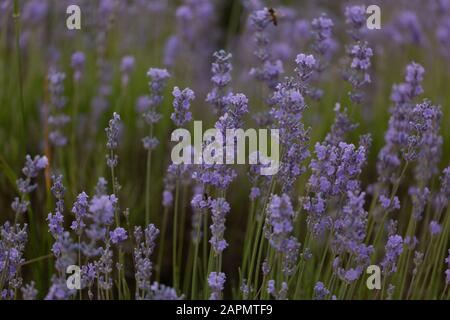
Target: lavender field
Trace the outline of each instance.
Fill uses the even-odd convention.
[[[0,300],[103,300],[242,299],[257,300],[450,299],[450,0],[347,1],[215,0],[0,0]],[[205,150],[216,138],[205,139],[202,133],[211,128],[221,133],[239,129],[267,132],[274,162],[264,162],[264,152],[244,149],[245,163],[207,162],[195,144]],[[199,160],[182,163],[174,161],[179,132],[189,132],[193,140],[181,150],[185,159]],[[238,142],[230,147],[223,142],[212,154],[240,158]],[[75,4],[80,10],[80,29],[70,28],[68,6]],[[372,4],[379,8],[381,21],[365,10]],[[278,165],[272,174],[264,174],[270,165]]]

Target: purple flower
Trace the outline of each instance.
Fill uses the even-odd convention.
[[[274,89],[278,82],[279,76],[284,72],[282,61],[272,59],[269,48],[269,44],[270,42],[267,28],[271,23],[271,17],[267,8],[255,11],[249,17],[250,26],[254,32],[254,40],[256,44],[256,49],[254,53],[259,61],[259,66],[250,70],[250,75],[260,81],[264,81],[270,89]]]
[[[57,147],[61,147],[67,145],[67,137],[63,133],[63,128],[71,118],[60,111],[66,106],[67,99],[64,95],[64,81],[66,77],[65,74],[52,69],[49,72],[48,78],[49,86],[50,98],[52,107],[51,114],[48,119],[49,124],[51,124],[51,131],[49,134],[49,138],[53,145]],[[61,121],[54,121],[51,119],[60,118],[62,117],[67,120]]]
[[[127,233],[125,229],[121,227],[118,227],[112,231],[110,231],[110,237],[111,241],[113,244],[117,244],[122,242],[126,240],[128,237]]]
[[[119,114],[115,112],[114,111],[113,116],[109,121],[109,126],[105,129],[107,136],[107,143],[106,145],[108,149],[113,150],[117,148],[118,146],[119,135],[120,129],[120,125],[121,119]]]
[[[179,300],[183,299],[183,296],[178,296],[176,290],[170,287],[155,282],[151,285],[149,294],[145,297],[145,299],[158,300]]]
[[[347,23],[348,24],[350,28],[349,32],[353,39],[358,40],[359,40],[362,30],[366,23],[366,11],[364,6],[352,6],[348,7],[345,7],[345,23]]]
[[[38,294],[38,290],[35,287],[35,283],[36,282],[32,281],[28,284],[24,285],[21,289],[23,300],[36,300],[37,294]]]
[[[325,286],[322,282],[317,282],[314,287],[314,299],[317,300],[322,300],[326,299],[329,294],[330,296],[330,292]]]
[[[436,209],[439,213],[448,205],[450,198],[450,167],[448,167],[443,170],[443,174],[440,178],[441,184],[440,190],[439,191],[435,197],[434,201],[434,205]]]
[[[371,79],[368,70],[371,65],[371,61],[370,60],[373,55],[372,49],[368,46],[367,42],[359,42],[353,45],[352,45],[347,48],[347,53],[351,60],[350,68],[344,71],[343,78],[347,81],[352,85],[352,90],[349,94],[352,101],[356,103],[361,103],[363,99],[363,95],[362,88],[366,85],[371,82]]]
[[[181,91],[178,87],[174,87],[172,94],[173,94],[174,98],[173,103],[174,111],[171,115],[171,119],[177,127],[181,127],[192,120],[192,114],[189,110],[191,101],[195,99],[194,93],[190,88],[186,88]]]
[[[149,84],[149,88],[151,93],[150,100],[153,107],[159,106],[161,103],[163,98],[162,96],[165,89],[167,80],[170,76],[169,72],[165,69],[154,68],[150,68],[147,73],[147,76],[150,80]]]
[[[79,82],[81,79],[85,64],[85,55],[82,51],[77,51],[72,55],[71,60],[71,66],[74,72],[73,77],[75,82]]]
[[[37,185],[31,183],[31,179],[37,177],[38,173],[42,170],[47,167],[48,163],[48,159],[44,156],[40,156],[38,155],[33,158],[27,154],[24,167],[22,168],[22,172],[25,176],[25,179],[19,178],[16,182],[17,187],[20,193],[25,194],[30,193],[36,189]]]
[[[407,66],[405,78],[405,82],[399,85],[394,85],[391,99],[395,105],[390,109],[391,116],[389,122],[388,130],[385,135],[385,145],[381,150],[378,155],[377,169],[379,182],[385,187],[385,183],[392,183],[398,179],[398,169],[401,163],[400,155],[403,155],[405,159],[413,158],[419,140],[412,131],[413,127],[410,122],[412,118],[414,108],[411,101],[417,96],[422,93],[421,81],[423,80],[424,68],[418,64],[413,62]]]
[[[162,203],[164,207],[168,207],[172,206],[173,202],[173,197],[172,192],[168,191],[169,190],[164,190],[163,195],[163,199]]]
[[[313,48],[316,53],[322,58],[318,60],[323,60],[323,58],[326,58],[332,53],[334,44],[332,38],[331,38],[334,25],[333,21],[324,13],[319,17],[313,19],[311,23],[312,34],[314,38]],[[320,72],[324,71],[325,66],[323,61],[318,61],[316,65],[316,69]]]
[[[155,241],[159,234],[159,230],[151,223],[143,232],[141,227],[135,227],[134,233],[134,237],[137,245],[134,249],[133,255],[136,268],[135,277],[138,288],[145,292],[144,297],[140,296],[136,296],[137,299],[144,298],[149,298],[153,294],[152,290],[153,291],[150,280],[152,273],[153,265],[150,259],[155,247]]]
[[[365,200],[365,192],[355,192],[349,191],[347,194],[346,202],[342,210],[342,212],[337,218],[334,223],[334,237],[333,242],[334,252],[341,253],[347,251],[354,254],[357,249],[359,244],[360,244],[364,241],[366,234],[367,216],[367,212],[364,208]]]
[[[401,236],[397,235],[391,235],[388,240],[385,248],[386,252],[381,264],[383,272],[386,276],[392,273],[397,271],[397,260],[403,251],[403,240]]]
[[[128,85],[130,75],[132,72],[134,68],[135,64],[135,60],[133,56],[124,56],[121,61],[121,65],[120,69],[122,73],[122,78],[121,80],[124,87]]]
[[[379,197],[379,201],[381,205],[387,212],[400,209],[400,202],[397,196],[395,196],[392,200],[389,198],[383,195],[380,195]]]
[[[226,279],[226,277],[225,273],[221,272],[211,272],[208,277],[208,285],[212,292],[210,298],[210,300],[220,300]]]
[[[228,245],[227,241],[224,239],[225,225],[225,216],[230,212],[230,207],[226,200],[222,198],[218,198],[210,201],[210,207],[212,215],[212,224],[210,227],[211,233],[211,237],[210,242],[216,254],[221,254]]]
[[[280,196],[272,195],[268,206],[265,224],[265,235],[272,247],[281,252],[285,252],[287,249],[288,240],[289,236],[293,230],[293,225],[294,211],[289,197],[285,194]]]
[[[298,54],[295,61],[297,65],[296,72],[301,80],[302,82],[306,81],[310,78],[314,71],[316,66],[316,60],[313,55],[308,55],[301,53],[302,54]]]
[[[91,199],[89,207],[89,211],[91,214],[91,218],[96,224],[108,226],[112,224],[114,215],[115,207],[118,201],[115,195],[103,195],[101,196],[95,196]]]
[[[294,184],[298,177],[306,170],[302,163],[310,156],[308,149],[309,132],[304,126],[302,122],[303,113],[307,106],[306,105],[302,94],[296,83],[291,80],[287,80],[286,82],[278,84],[272,98],[272,102],[274,106],[270,112],[270,116],[276,121],[274,127],[279,129],[279,139],[285,151],[281,156],[281,162],[278,174],[278,177],[283,187],[283,192],[288,192]]]
[[[220,114],[224,113],[223,112],[224,106],[223,98],[225,94],[225,88],[231,81],[231,77],[232,65],[230,61],[232,56],[231,54],[224,51],[223,49],[213,54],[215,60],[212,64],[211,71],[213,75],[211,79],[213,86],[212,90],[208,93],[206,101],[214,106],[214,111]]]
[[[86,193],[82,191],[77,197],[77,199],[74,204],[72,210],[72,214],[73,212],[75,216],[75,220],[72,222],[71,229],[80,236],[82,232],[86,225],[84,219],[87,217],[89,209],[88,197]]]
[[[434,220],[430,222],[429,229],[432,236],[433,236],[437,235],[441,233],[442,229],[441,225],[436,221],[434,221]]]

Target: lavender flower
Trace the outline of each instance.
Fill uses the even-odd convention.
[[[49,134],[50,141],[57,147],[62,147],[66,145],[68,140],[66,136],[62,132],[66,124],[70,121],[70,117],[64,114],[62,110],[65,106],[67,102],[67,98],[64,95],[64,81],[66,76],[64,73],[58,72],[55,70],[50,70],[48,77],[51,103],[54,109],[52,110],[51,114],[48,119],[48,121],[51,126],[52,131]]]
[[[74,82],[78,83],[81,79],[85,64],[85,55],[82,51],[77,51],[72,55],[71,60],[71,66],[73,70],[73,76]]]
[[[152,273],[153,265],[150,259],[155,247],[155,241],[159,234],[159,230],[153,224],[149,224],[143,232],[141,227],[135,227],[134,234],[135,240],[137,245],[134,249],[133,255],[136,268],[135,276],[137,285],[139,289],[144,290],[144,298],[148,298],[152,293],[152,289],[150,280]],[[140,297],[137,291],[136,296],[137,300]]]
[[[52,177],[53,183],[51,190],[56,200],[55,214],[49,213],[47,218],[49,229],[53,237],[57,240],[63,234],[64,230],[63,225],[64,219],[63,215],[64,207],[64,200],[65,188],[62,183],[62,175]]]
[[[440,178],[441,184],[440,190],[439,191],[435,197],[434,201],[434,205],[436,209],[439,214],[443,209],[443,208],[447,206],[450,200],[450,167],[447,167],[447,168],[443,170],[443,174]]]
[[[413,206],[412,211],[412,215],[414,219],[418,221],[422,219],[422,215],[430,197],[430,190],[426,187],[422,189],[418,188],[411,187],[409,190],[409,193],[412,199]]]
[[[352,86],[352,90],[349,94],[351,100],[358,104],[362,102],[363,98],[363,94],[361,91],[364,86],[371,82],[371,79],[368,70],[371,65],[371,61],[370,60],[373,55],[372,49],[368,46],[367,42],[359,42],[347,48],[347,53],[351,60],[350,69],[345,72],[343,76],[345,80],[349,82]]]
[[[36,282],[32,281],[28,284],[27,284],[21,288],[22,296],[23,296],[23,300],[36,300],[37,294],[38,294],[38,290],[35,287],[35,283]]]
[[[416,148],[418,139],[415,137],[411,137],[411,126],[410,121],[414,107],[411,104],[413,99],[422,93],[421,81],[423,80],[424,68],[418,64],[413,62],[407,66],[405,78],[405,82],[399,85],[394,85],[391,99],[395,104],[390,111],[391,115],[388,129],[385,135],[385,145],[378,154],[377,170],[379,178],[378,179],[380,184],[385,187],[386,183],[394,183],[398,178],[399,173],[398,169],[401,163],[400,155],[405,154],[407,158],[413,157]],[[404,148],[408,145],[408,149]]]
[[[120,115],[114,112],[113,117],[109,120],[109,124],[107,128],[105,129],[107,136],[107,143],[106,145],[108,149],[112,150],[117,149],[118,145],[119,136],[120,130],[120,122],[121,120]]]
[[[113,168],[117,166],[118,162],[118,156],[114,154],[114,150],[117,149],[119,140],[120,128],[121,120],[120,115],[114,112],[113,114],[113,118],[109,120],[109,125],[105,129],[107,136],[107,140],[106,147],[110,150],[110,154],[106,155],[107,163],[108,167]]]
[[[271,23],[271,17],[267,8],[262,10],[258,10],[252,13],[249,18],[250,25],[254,33],[254,40],[256,44],[256,49],[254,53],[258,59],[260,64],[257,68],[252,68],[250,71],[250,75],[256,78],[257,80],[265,82],[270,89],[274,89],[278,81],[280,75],[284,72],[281,60],[275,60],[271,58],[269,51],[269,37],[267,28]]]
[[[211,82],[213,83],[213,87],[211,91],[207,94],[206,102],[210,103],[214,108],[215,113],[223,114],[224,105],[223,98],[225,94],[225,89],[227,85],[231,82],[231,77],[232,65],[230,61],[232,56],[231,54],[224,51],[223,49],[213,54],[215,60],[212,64],[211,71],[213,75],[211,78]]]
[[[275,280],[269,280],[267,286],[267,292],[276,299],[279,300],[286,300],[286,296],[288,291],[288,285],[286,282],[282,282],[280,290],[277,292],[276,286],[275,284]]]
[[[390,236],[385,247],[386,251],[384,258],[381,263],[383,274],[387,276],[397,271],[397,260],[403,251],[403,240],[401,236],[397,235],[392,235],[394,236]]]
[[[314,287],[314,299],[317,300],[322,300],[326,299],[329,294],[330,296],[330,292],[325,286],[322,282],[317,282],[315,286]]]
[[[284,252],[287,247],[289,234],[293,231],[293,223],[294,213],[290,199],[286,194],[280,196],[272,195],[268,206],[265,224],[265,235],[272,247],[278,251]]]
[[[91,199],[89,207],[89,212],[91,213],[90,217],[95,224],[108,226],[112,224],[114,216],[115,207],[117,204],[117,197],[114,195],[103,195],[101,196],[95,196]]]
[[[118,227],[112,231],[110,231],[110,239],[113,244],[118,244],[125,241],[128,238],[127,233],[125,229],[120,227]]]
[[[74,232],[80,236],[81,236],[83,230],[86,226],[84,219],[87,217],[89,209],[88,197],[86,193],[82,191],[77,197],[77,199],[74,204],[72,210],[72,212],[75,216],[75,220],[74,220],[71,225],[71,229],[75,231]]]
[[[178,296],[175,289],[166,286],[155,282],[151,285],[150,290],[150,292],[146,298],[148,299],[155,300],[179,300],[183,299],[183,296]]]
[[[272,102],[276,107],[272,108],[270,114],[275,121],[275,127],[280,129],[280,134],[279,138],[285,151],[283,153],[281,157],[281,162],[278,175],[280,181],[283,181],[283,192],[288,192],[291,188],[299,176],[306,170],[302,164],[309,156],[308,146],[309,138],[309,132],[301,122],[306,105],[303,97],[299,89],[293,80],[288,80],[278,85],[272,98]]]
[[[400,202],[397,196],[393,197],[392,201],[390,198],[389,198],[383,195],[380,195],[379,197],[379,201],[382,207],[388,212],[389,212],[393,210],[399,210],[400,208]]]
[[[194,93],[190,88],[186,88],[181,91],[178,87],[174,87],[173,92],[174,99],[173,103],[174,111],[171,115],[171,119],[177,127],[181,127],[192,120],[192,114],[189,110],[191,101],[195,99]]]
[[[20,193],[25,194],[31,193],[33,191],[37,188],[37,184],[32,184],[32,179],[37,177],[38,173],[42,170],[46,168],[48,164],[48,160],[47,157],[38,155],[33,158],[27,154],[24,167],[22,168],[22,172],[25,176],[25,179],[19,178],[16,182],[17,187]]]
[[[133,56],[124,56],[122,59],[120,69],[122,73],[122,79],[121,77],[122,86],[125,87],[128,85],[129,81],[130,74],[131,74],[135,66],[135,60]]]
[[[312,20],[311,25],[312,33],[314,38],[313,49],[318,55],[320,58],[316,64],[316,69],[320,74],[325,68],[325,59],[329,59],[328,58],[332,52],[334,43],[331,37],[334,24],[332,20],[324,13],[321,16]]]
[[[208,277],[208,285],[212,292],[209,299],[212,300],[220,300],[226,279],[226,277],[225,273],[219,272],[211,272]]]
[[[354,40],[360,40],[361,35],[364,29],[363,28],[366,23],[366,18],[365,7],[356,5],[354,6],[350,6],[345,8],[345,15],[346,19],[345,21],[349,28],[348,32]]]
[[[435,222],[434,220],[430,222],[429,229],[432,236],[435,236],[441,233],[442,229],[441,225],[436,221]]]
[[[224,198],[219,198],[211,201],[210,203],[210,207],[212,215],[212,221],[213,223],[210,227],[211,233],[211,237],[210,242],[216,254],[221,254],[228,245],[227,241],[223,237],[225,229],[225,218],[226,214],[230,211],[230,207]]]

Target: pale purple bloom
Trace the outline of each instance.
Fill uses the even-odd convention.
[[[314,299],[317,300],[322,300],[326,299],[329,294],[330,296],[330,292],[325,286],[322,282],[317,282],[314,287]]]
[[[90,216],[94,222],[100,225],[108,226],[112,224],[114,216],[115,207],[118,201],[115,195],[102,195],[100,196],[95,196],[91,199],[89,207]]]
[[[355,6],[350,6],[345,8],[345,13],[346,21],[345,19],[346,24],[348,24],[350,28],[349,31],[350,35],[356,40],[359,40],[360,36],[360,34],[362,31],[361,29],[365,26],[367,17],[366,16],[365,7],[363,6],[353,5]]]
[[[75,215],[75,219],[72,223],[71,228],[76,233],[80,236],[82,232],[86,225],[84,220],[87,216],[88,215],[89,207],[88,197],[86,193],[82,191],[77,197],[72,209],[72,213]]]
[[[211,272],[208,277],[208,285],[212,292],[210,298],[210,300],[220,300],[226,279],[226,277],[225,273],[221,272]]]
[[[254,53],[259,61],[259,66],[250,70],[250,75],[260,81],[264,81],[270,89],[274,89],[278,81],[279,77],[284,71],[281,60],[275,60],[270,56],[269,45],[270,41],[267,28],[272,23],[270,14],[267,8],[255,11],[250,15],[249,19],[250,25],[254,32],[254,40],[256,44],[256,49]]]
[[[225,50],[221,50],[214,53],[214,61],[212,64],[211,71],[213,75],[211,78],[211,82],[213,83],[213,88],[208,94],[206,100],[208,103],[212,104],[216,113],[222,114],[225,106],[223,99],[225,95],[225,89],[227,85],[231,82],[231,77],[232,65],[230,61],[232,56],[231,54],[224,51]]]
[[[77,51],[72,55],[71,60],[71,66],[74,72],[73,77],[75,82],[79,82],[81,79],[85,64],[85,55],[82,51]]]
[[[120,68],[122,75],[122,84],[125,88],[128,85],[129,81],[130,74],[131,74],[135,66],[135,60],[133,56],[124,56],[121,61],[121,64]]]
[[[187,88],[181,90],[175,86],[172,93],[174,98],[173,103],[174,111],[171,115],[171,119],[177,127],[183,127],[184,125],[192,120],[192,113],[189,111],[190,107],[191,101],[195,99],[194,93],[191,89]]]
[[[114,112],[113,117],[109,120],[109,124],[107,128],[105,129],[107,136],[107,143],[106,145],[108,149],[113,150],[117,148],[118,144],[120,128],[121,119],[119,114]]]
[[[222,198],[210,200],[210,207],[212,215],[212,224],[210,227],[211,233],[211,237],[210,242],[216,254],[221,254],[228,245],[227,241],[224,239],[225,225],[225,216],[230,212],[230,207],[226,200]]]
[[[145,299],[156,300],[182,300],[184,296],[178,296],[176,290],[172,288],[156,282],[155,282],[150,286],[150,290],[149,293],[145,298]]]
[[[392,200],[384,195],[380,195],[379,197],[379,201],[381,205],[383,208],[384,209],[389,212],[389,211],[396,210],[400,209],[400,202],[397,196],[394,196]]]
[[[440,176],[441,185],[440,189],[434,200],[434,204],[436,208],[437,212],[442,212],[443,208],[447,206],[450,200],[450,167],[448,167],[443,170],[443,173],[441,177]]]
[[[159,229],[152,224],[150,224],[143,232],[141,227],[135,227],[134,231],[134,235],[135,241],[137,245],[134,249],[134,261],[136,268],[135,277],[137,285],[140,289],[145,291],[144,298],[152,294],[152,291],[150,279],[152,274],[153,264],[150,259],[155,247],[155,242],[159,234]]]
[[[66,106],[67,99],[64,95],[64,82],[66,77],[65,73],[59,72],[53,69],[49,71],[48,79],[49,85],[50,99],[52,108],[51,113],[48,120],[51,125],[51,131],[49,134],[49,138],[53,145],[57,147],[61,147],[66,145],[68,141],[67,137],[64,135],[63,131],[64,127],[70,119],[67,115],[64,115],[61,110]],[[68,120],[62,121],[51,121],[51,118],[63,116]]]
[[[38,290],[35,287],[35,283],[36,282],[32,281],[28,284],[24,285],[21,289],[23,300],[36,300],[37,294],[38,294]]]
[[[118,227],[112,231],[110,231],[110,239],[113,244],[117,244],[122,242],[126,240],[128,237],[127,233],[125,229],[121,227]]]
[[[435,222],[434,220],[430,222],[429,229],[432,236],[435,236],[441,233],[442,229],[441,225],[436,221]]]
[[[403,238],[399,235],[394,235],[389,237],[385,248],[386,252],[384,258],[381,263],[382,268],[383,272],[386,276],[397,271],[397,260],[403,251]]]
[[[168,207],[172,206],[173,202],[173,196],[172,192],[168,191],[169,190],[164,190],[163,195],[163,199],[162,203],[164,207]]]
[[[278,251],[285,252],[288,248],[289,236],[293,230],[293,225],[294,211],[288,195],[284,194],[280,196],[276,195],[272,195],[267,211],[265,226],[265,235],[272,247]]]

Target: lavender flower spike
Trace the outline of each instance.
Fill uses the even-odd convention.
[[[224,273],[220,272],[211,272],[208,277],[208,284],[212,292],[210,296],[210,300],[219,300],[221,299],[221,295],[224,288],[224,285],[226,280],[226,276]]]
[[[173,92],[174,99],[173,103],[174,111],[171,115],[171,119],[177,127],[181,127],[192,120],[192,114],[189,110],[191,101],[195,99],[194,93],[191,89],[187,88],[181,90],[177,87],[174,87]]]

